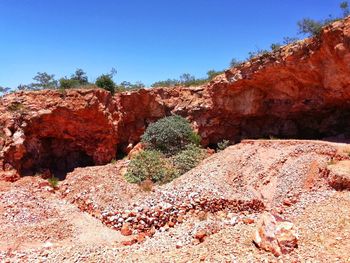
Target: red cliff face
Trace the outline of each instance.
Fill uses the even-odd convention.
[[[21,175],[30,175],[47,170],[62,176],[75,167],[106,163],[116,157],[117,151],[124,151],[137,143],[148,124],[166,115],[175,114],[187,117],[202,136],[204,145],[214,144],[223,139],[239,140],[243,138],[256,138],[272,136],[286,138],[320,138],[342,134],[343,137],[350,136],[350,126],[348,120],[350,112],[350,19],[337,22],[325,28],[320,37],[302,41],[286,46],[275,52],[261,56],[225,72],[210,83],[201,87],[193,87],[161,88],[122,93],[112,96],[107,92],[100,90],[70,90],[62,92],[48,90],[37,92],[20,92],[8,95],[0,100],[0,170],[3,177],[10,178],[9,171],[16,171]]]
[[[207,88],[212,102],[211,108],[216,111],[214,123],[207,119],[211,127],[209,138],[213,141],[219,138],[226,137],[228,130],[231,138],[272,136],[303,138],[317,138],[350,132],[347,120],[349,115],[350,77],[350,20],[335,23],[324,30],[319,38],[310,39],[287,46],[274,53],[262,56],[226,72],[225,76],[221,76]]]
[[[23,92],[9,95],[2,99],[1,111],[5,113],[0,117],[3,131],[1,159],[5,170],[13,167],[22,175],[32,175],[44,169],[54,169],[56,174],[62,174],[78,166],[83,166],[95,164],[104,164],[114,157],[116,144],[115,127],[113,122],[119,116],[112,113],[115,109],[112,96],[102,90],[84,90],[69,92],[65,94],[54,91],[47,90],[40,92]]]

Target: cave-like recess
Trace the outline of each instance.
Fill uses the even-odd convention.
[[[49,137],[45,137],[36,140],[35,146],[28,144],[26,145],[27,151],[25,155],[22,159],[20,171],[19,171],[22,176],[29,176],[39,174],[46,174],[50,171],[51,176],[55,176],[61,180],[65,179],[67,173],[71,172],[78,167],[82,167],[93,166],[94,164],[93,158],[86,153],[82,148],[77,145],[71,140]]]
[[[328,140],[335,138],[335,141],[343,140],[347,142],[350,137],[350,105],[342,105],[321,110],[288,114],[284,116],[269,115],[249,117],[236,119],[228,114],[224,114],[220,116],[220,122],[218,126],[210,127],[206,127],[210,131],[209,138],[203,147],[216,148],[217,143],[225,139],[229,139],[233,143],[237,143],[243,139],[260,139],[267,138],[290,139],[305,139]],[[62,132],[55,133],[51,132],[51,136],[42,136],[33,132],[29,133],[24,144],[26,150],[16,168],[19,172],[21,176],[32,176],[38,174],[48,174],[64,180],[67,174],[78,167],[84,167],[105,164],[115,157],[114,153],[122,153],[117,150],[117,146],[121,150],[129,143],[128,140],[119,140],[119,145],[108,143],[98,143],[101,135],[100,131],[95,131],[90,133],[81,133],[69,134]],[[95,151],[96,145],[102,145],[107,149],[112,149],[104,159],[97,163],[95,158],[101,156]],[[75,122],[73,128],[78,129]],[[89,148],[89,153],[85,150]],[[92,152],[95,156],[90,156]],[[202,130],[204,133],[208,130]]]

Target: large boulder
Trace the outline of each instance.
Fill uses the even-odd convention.
[[[263,249],[272,253],[277,257],[283,254],[288,254],[297,247],[298,243],[298,235],[293,223],[283,219],[279,216],[267,212],[262,215],[255,232],[253,241],[259,248]]]
[[[329,165],[328,168],[329,173],[328,180],[329,184],[334,188],[338,190],[350,190],[350,160],[344,160],[346,161],[341,161],[336,163],[336,164]]]

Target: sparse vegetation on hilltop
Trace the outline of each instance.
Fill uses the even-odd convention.
[[[342,11],[342,17],[339,17],[333,18],[330,14],[329,18],[321,20],[316,20],[309,18],[305,18],[298,22],[299,34],[304,34],[310,36],[315,36],[319,35],[323,27],[331,23],[346,17],[350,14],[349,5],[347,1],[343,1],[339,6]]]
[[[64,77],[56,80],[54,74],[49,74],[46,72],[38,72],[36,76],[33,79],[35,82],[28,84],[20,84],[16,89],[20,91],[27,90],[34,91],[48,89],[57,89],[63,91],[68,89],[83,88],[89,89],[94,88],[101,88],[106,90],[112,93],[140,89],[146,86],[141,82],[132,83],[127,81],[124,81],[119,84],[116,83],[113,79],[117,72],[114,68],[111,72],[102,74],[98,77],[94,83],[89,82],[88,77],[85,71],[81,69],[77,69],[74,74],[69,77]],[[0,87],[0,94],[4,94],[10,91],[10,88],[6,88]]]
[[[197,78],[189,73],[185,73],[180,76],[179,79],[170,79],[162,81],[157,81],[150,86],[155,87],[164,87],[185,86],[187,87],[192,86],[199,86],[204,84],[210,81],[214,78],[220,74],[222,74],[224,71],[209,70],[207,73],[207,77],[205,78]]]
[[[27,85],[20,84],[17,88],[17,90],[30,90],[53,89],[60,89],[62,90],[76,88],[88,88],[97,87],[102,88],[112,93],[134,90],[144,88],[145,86],[142,82],[138,81],[134,83],[127,81],[122,81],[119,85],[112,79],[116,73],[116,70],[112,69],[111,73],[105,73],[99,76],[94,83],[90,83],[86,74],[82,69],[77,69],[71,77],[64,77],[56,80],[54,74],[49,74],[46,72],[38,72],[34,78],[35,82]],[[348,1],[342,1],[339,6],[342,12],[341,16],[332,17],[330,14],[327,19],[317,20],[309,18],[304,18],[297,22],[298,29],[298,33],[310,37],[319,35],[323,27],[333,22],[349,16],[350,10]],[[184,73],[177,79],[168,79],[154,82],[151,87],[198,86],[202,85],[210,81],[218,75],[223,73],[225,70],[209,70],[206,77],[198,78],[189,73]],[[295,42],[300,39],[296,37],[284,37],[282,43],[278,42],[273,43],[270,45],[270,49],[264,49],[258,48],[254,51],[250,51],[246,60],[250,60],[256,57],[262,56],[271,52],[272,51],[278,51],[283,45],[287,45]],[[229,67],[236,67],[245,62],[234,58],[229,62]],[[4,94],[10,91],[10,88],[0,87],[0,94]]]

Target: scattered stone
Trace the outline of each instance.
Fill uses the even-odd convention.
[[[122,245],[125,246],[130,246],[138,242],[137,241],[136,239],[130,239],[132,240],[122,241]]]
[[[252,224],[256,221],[252,218],[243,218],[242,221],[244,224]]]
[[[198,219],[202,221],[206,220],[207,218],[207,213],[204,211],[199,211],[198,215]]]
[[[237,224],[237,216],[234,216],[230,219],[229,224],[233,226]]]
[[[202,230],[198,230],[195,234],[194,237],[201,242],[203,242],[206,236],[207,236],[207,232],[205,230],[201,229]]]
[[[121,231],[121,234],[125,236],[129,236],[132,235],[132,229],[130,228],[130,224],[128,223],[124,223],[120,231]]]
[[[182,248],[183,245],[180,241],[176,243],[176,248],[178,249]]]

